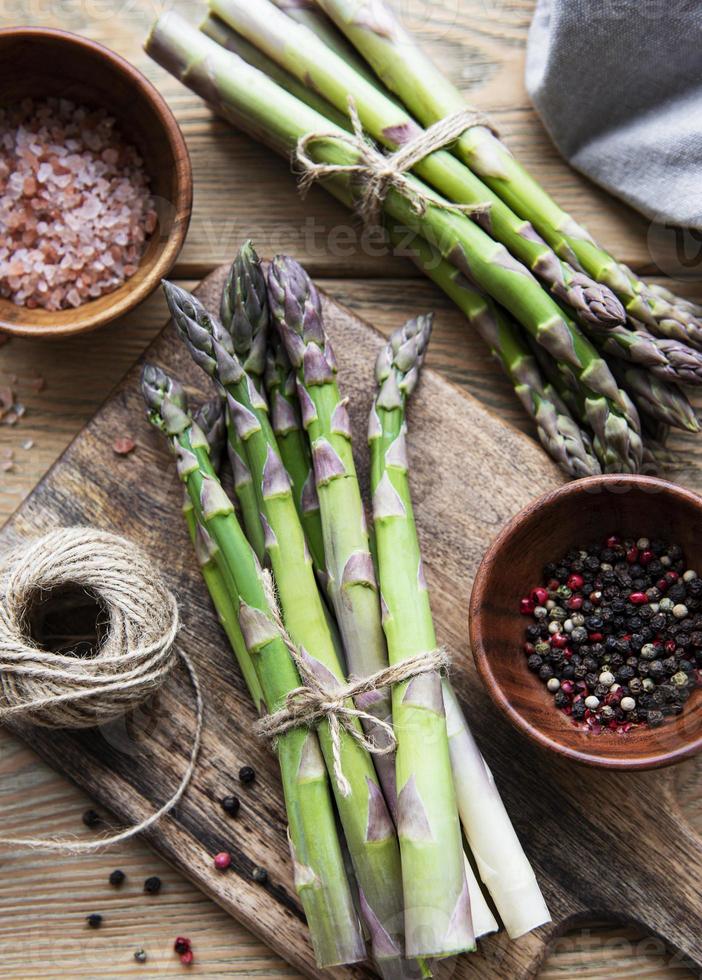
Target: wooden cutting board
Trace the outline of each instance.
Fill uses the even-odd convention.
[[[412,404],[410,448],[414,498],[439,635],[455,657],[454,679],[468,717],[539,878],[553,916],[553,923],[513,943],[502,933],[481,942],[479,954],[441,964],[439,977],[520,980],[535,973],[551,940],[580,921],[598,915],[636,922],[663,938],[702,971],[702,936],[699,931],[702,846],[676,807],[671,771],[619,775],[587,769],[552,757],[523,739],[498,713],[481,687],[468,647],[467,607],[473,576],[485,548],[505,521],[535,496],[557,485],[563,478],[534,443],[428,369]],[[181,642],[197,665],[207,706],[202,754],[192,785],[176,811],[146,834],[151,844],[203,890],[310,978],[328,976],[313,963],[300,906],[294,893],[276,762],[251,732],[254,713],[200,579],[180,515],[182,492],[164,441],[146,422],[138,383],[141,365],[136,365],[0,534],[1,549],[52,527],[84,523],[116,531],[141,544],[160,565],[180,600],[183,623]],[[125,721],[77,734],[47,732],[18,725],[12,727],[39,753],[127,823],[141,819],[170,796],[186,763],[194,725],[192,694],[179,668],[153,702]],[[326,321],[339,360],[341,385],[350,398],[359,467],[364,483],[367,475],[365,436],[373,362],[382,338],[370,327],[327,298]],[[146,355],[184,380],[195,397],[210,397],[207,381],[191,361],[169,325]],[[241,787],[242,809],[236,820],[225,816],[218,803],[244,764],[254,765],[258,775],[253,787]],[[199,298],[215,309],[225,270],[221,268],[201,284]],[[114,455],[113,441],[126,434],[137,440],[137,451],[125,458]],[[234,855],[227,874],[214,872],[211,855],[225,848]],[[371,969],[359,966],[331,971],[341,980],[373,976]],[[269,869],[269,882],[263,886],[251,880],[256,865]]]

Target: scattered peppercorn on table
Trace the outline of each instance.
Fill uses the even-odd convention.
[[[434,308],[438,315],[428,361],[513,422],[525,428],[519,404],[478,338],[466,332],[461,316],[406,262],[361,246],[361,232],[344,211],[316,190],[302,206],[287,173],[288,166],[211,116],[199,101],[142,55],[141,45],[154,12],[147,0],[134,0],[126,8],[115,1],[96,9],[57,4],[44,20],[102,41],[144,70],[170,101],[184,129],[193,159],[197,196],[189,238],[172,277],[185,287],[230,257],[247,234],[267,257],[281,250],[295,254],[324,287],[386,333],[418,310]],[[288,966],[137,840],[108,854],[58,859],[54,855],[4,856],[0,893],[3,969],[7,977],[183,976],[183,968],[174,949],[176,938],[188,937],[198,969],[206,976],[296,976]],[[648,271],[645,223],[614,203],[569,170],[556,157],[527,103],[522,84],[523,46],[533,1],[487,9],[481,0],[440,0],[430,6],[414,4],[407,14],[408,24],[475,103],[488,108],[513,148],[565,205],[634,269]],[[167,316],[160,294],[122,321],[86,338],[46,347],[15,339],[0,348],[0,415],[5,401],[20,407],[14,424],[0,424],[0,522],[9,516],[156,333]],[[50,822],[52,832],[91,833],[80,821],[91,801],[35,758],[29,748],[3,732],[3,832],[43,833]],[[657,939],[623,928],[582,928],[559,942],[541,975],[596,978],[683,977],[687,973]],[[681,797],[692,820],[702,830],[702,810],[695,782],[701,765],[687,764],[679,768]],[[702,490],[700,454],[693,440],[678,437],[685,466],[675,476],[688,486]],[[121,446],[115,446],[116,465],[128,466],[128,431]],[[201,5],[185,0],[177,8],[193,21]],[[32,10],[13,12],[13,22],[31,23]],[[126,878],[111,885],[110,875],[120,869]],[[99,926],[90,930],[90,915],[103,915]],[[152,878],[161,878],[161,889],[144,886]],[[694,288],[680,288],[685,295],[696,296]]]

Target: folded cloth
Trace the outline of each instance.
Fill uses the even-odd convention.
[[[702,228],[702,4],[697,0],[538,0],[528,39],[526,78],[527,89],[548,132],[562,155],[591,179],[655,221],[698,229]]]

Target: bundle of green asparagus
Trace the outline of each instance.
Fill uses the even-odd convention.
[[[326,967],[372,958],[381,976],[393,979],[430,976],[429,960],[474,950],[479,937],[499,928],[482,889],[487,889],[510,937],[518,936],[550,920],[539,887],[449,683],[441,671],[446,655],[438,649],[411,505],[405,448],[406,403],[417,382],[431,328],[431,316],[419,317],[398,330],[378,357],[370,433],[373,482],[374,549],[370,542],[353,455],[347,403],[338,386],[335,356],[325,330],[319,294],[302,268],[285,255],[274,259],[266,277],[252,245],[247,241],[233,262],[217,318],[189,293],[170,282],[163,285],[175,325],[193,359],[215,383],[220,397],[191,416],[182,387],[153,364],[145,366],[142,386],[150,421],[168,437],[185,490],[184,514],[204,580],[258,713],[276,721],[305,684],[322,690],[324,705],[336,697],[339,707],[295,718],[276,741],[288,819],[296,889],[304,906],[318,963]],[[233,481],[233,502],[224,490],[217,474],[226,443]],[[372,678],[390,670],[386,687]],[[344,687],[361,678],[363,690]]]
[[[550,198],[477,114],[466,114],[465,130],[448,146],[425,129],[467,109],[462,96],[418,48],[383,0],[315,0],[292,4],[283,0],[209,0],[210,10],[200,32],[171,12],[158,19],[145,45],[149,54],[206,100],[217,112],[288,159],[301,146],[328,190],[353,209],[367,203],[371,170],[386,170],[378,150],[406,152],[418,138],[425,143],[421,154],[409,154],[411,172],[384,183],[375,203],[392,241],[401,235],[415,262],[452,298],[490,346],[532,419],[545,449],[569,475],[638,471],[652,459],[642,435],[660,422],[696,433],[700,424],[683,388],[702,384],[702,321],[699,308],[645,282],[593,241],[586,231]],[[349,132],[356,117],[363,128],[363,139]],[[531,347],[535,341],[544,357],[535,359]]]

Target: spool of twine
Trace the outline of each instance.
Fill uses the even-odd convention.
[[[195,767],[200,744],[204,710],[197,675],[189,658],[175,643],[179,625],[178,604],[150,559],[132,543],[112,533],[86,527],[58,529],[16,548],[0,559],[0,721],[13,718],[46,728],[81,729],[107,723],[135,708],[160,689],[177,661],[181,661],[189,677],[196,701],[196,724],[188,766],[174,795],[157,811],[136,825],[93,842],[72,838],[0,838],[0,844],[12,844],[68,852],[91,851],[125,840],[153,825],[176,805],[186,791]],[[40,646],[31,634],[30,613],[38,598],[61,589],[81,590],[103,608],[106,621],[105,635],[91,656],[53,652]]]

